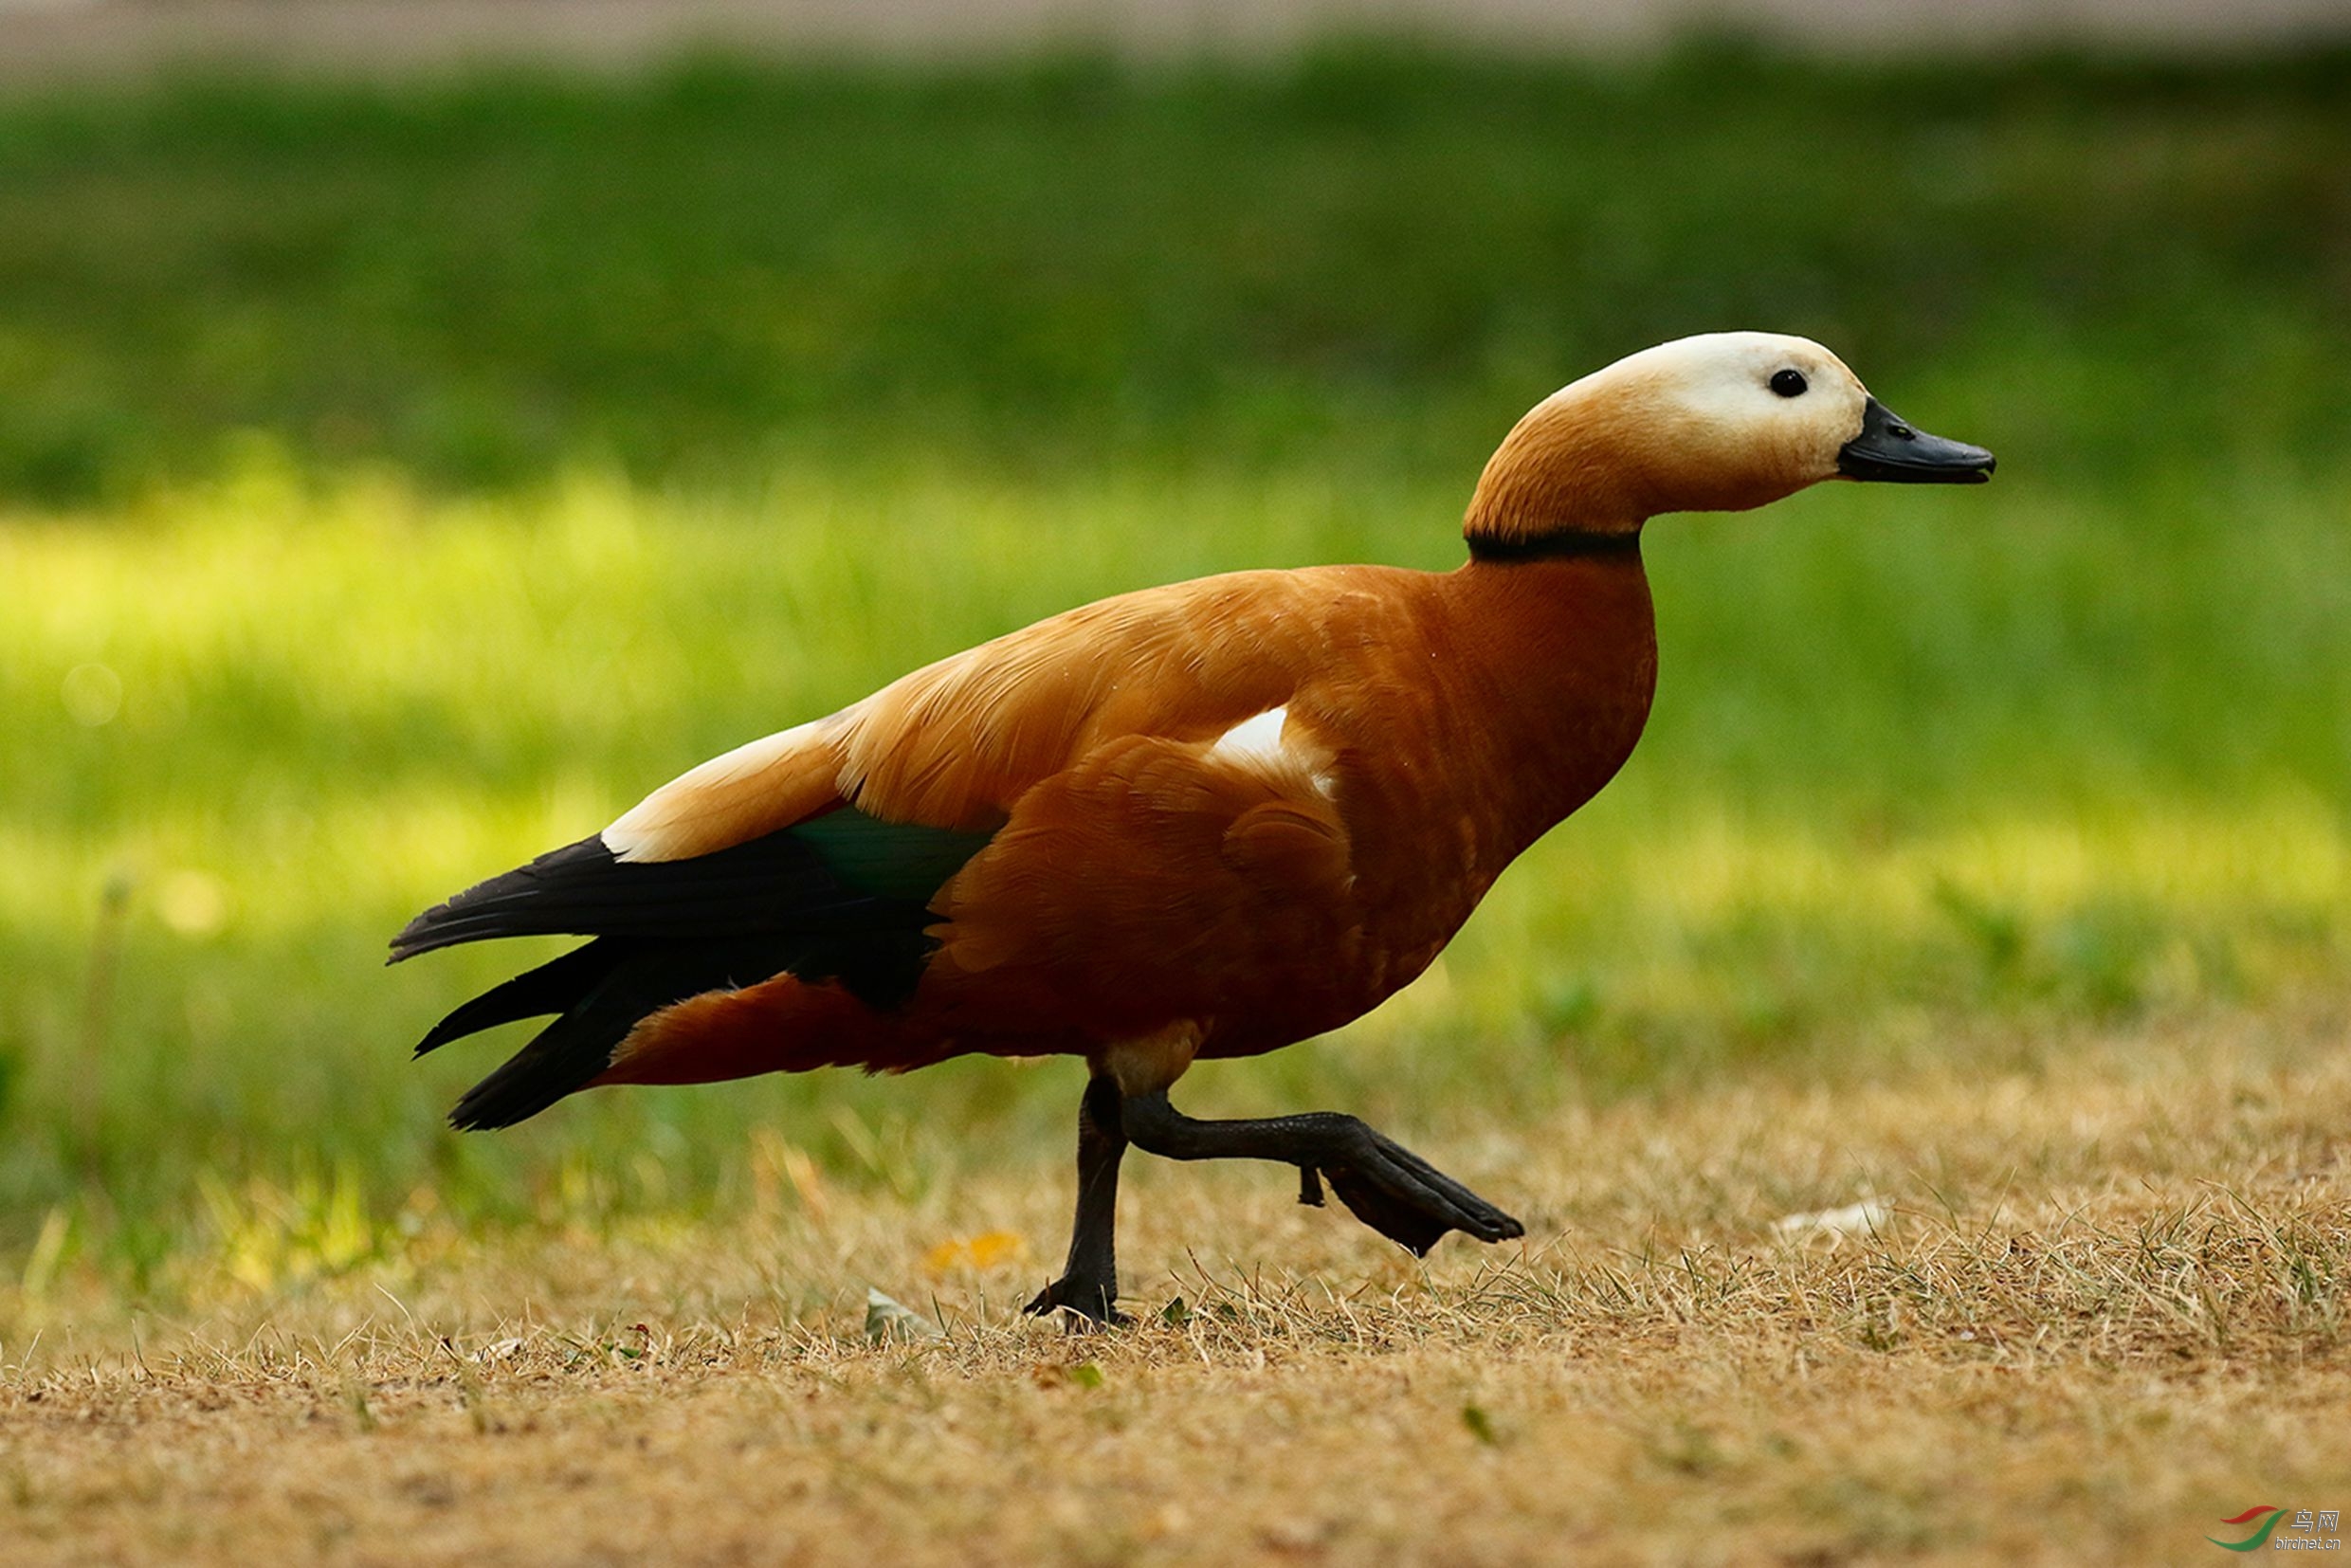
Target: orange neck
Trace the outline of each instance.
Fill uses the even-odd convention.
[[[1462,762],[1477,770],[1479,790],[1495,807],[1484,814],[1488,848],[1505,862],[1597,793],[1622,767],[1645,725],[1655,685],[1656,649],[1652,603],[1637,548],[1592,551],[1524,560],[1474,559],[1442,580],[1462,712],[1476,719],[1461,727]]]
[[[1512,544],[1565,537],[1617,537],[1633,534],[1659,507],[1637,464],[1626,463],[1619,454],[1637,449],[1637,412],[1613,403],[1562,395],[1535,408],[1513,428],[1484,468],[1465,517],[1465,535],[1473,546]]]

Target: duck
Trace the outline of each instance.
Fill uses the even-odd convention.
[[[1599,793],[1631,757],[1651,705],[1658,650],[1640,539],[1652,517],[1756,508],[1827,481],[1975,484],[1993,475],[1992,452],[1918,429],[1887,410],[1836,355],[1801,336],[1722,331],[1635,352],[1546,396],[1513,426],[1482,470],[1463,520],[1467,559],[1449,572],[1356,564],[1239,572],[1125,593],[1069,611],[916,670],[850,705],[746,743],[659,787],[598,832],[469,888],[420,914],[392,940],[391,962],[480,939],[563,934],[587,940],[462,1004],[425,1033],[418,1056],[502,1023],[551,1020],[455,1104],[456,1129],[505,1128],[591,1086],[707,1083],[841,1066],[897,1074],[964,1055],[1080,1057],[1075,1214],[1065,1266],[1026,1307],[1087,1328],[1121,1322],[1115,1238],[1119,1170],[1128,1146],[1173,1160],[1248,1159],[1293,1166],[1306,1204],[1333,1193],[1358,1220],[1419,1257],[1452,1231],[1490,1245],[1524,1235],[1522,1222],[1358,1117],[1331,1110],[1232,1121],[1187,1117],[1170,1092],[1194,1062],[1256,1056],[1339,1029],[1424,973],[1516,856]]]

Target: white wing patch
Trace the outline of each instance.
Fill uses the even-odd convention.
[[[1325,796],[1332,794],[1335,781],[1328,771],[1329,757],[1319,748],[1311,746],[1303,733],[1293,736],[1287,732],[1286,705],[1267,710],[1232,727],[1218,738],[1209,752],[1212,758],[1265,772],[1303,774]]]
[[[1229,760],[1279,764],[1285,760],[1283,744],[1283,734],[1286,721],[1286,706],[1277,706],[1246,720],[1225,733],[1214,744],[1212,755]]]

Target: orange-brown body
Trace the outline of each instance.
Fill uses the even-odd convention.
[[[680,779],[666,807],[666,848],[697,846],[696,823],[722,821],[729,836],[781,827],[846,803],[881,817],[997,830],[934,903],[939,945],[908,1004],[886,1012],[788,975],[681,1002],[640,1024],[599,1082],[692,1082],[835,1064],[901,1070],[966,1052],[1085,1054],[1174,1030],[1200,1056],[1253,1055],[1322,1032],[1363,1013],[1422,973],[1513,857],[1607,783],[1630,753],[1646,720],[1656,675],[1652,608],[1637,551],[1426,573],[1370,566],[1236,574],[1121,596],[1064,614],[920,671],[809,732],[758,773]],[[1219,738],[1271,709],[1287,710],[1276,751],[1220,754]],[[747,799],[766,811],[749,830],[738,813]]]

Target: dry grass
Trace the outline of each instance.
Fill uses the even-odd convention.
[[[604,1233],[467,1238],[420,1210],[395,1256],[255,1287],[262,1261],[230,1226],[181,1321],[135,1318],[88,1277],[0,1293],[0,1322],[39,1322],[39,1343],[0,1350],[0,1557],[57,1561],[1365,1561],[2027,1559],[2193,1560],[2217,1521],[2258,1502],[2328,1508],[2351,1499],[2340,1418],[2351,1397],[2342,1285],[2351,1262],[2351,1172],[2342,1156],[2351,1071],[2339,1017],[2210,1022],[2043,1043],[2023,1071],[1926,1074],[1833,1095],[1773,1078],[1422,1142],[1525,1213],[1535,1244],[1489,1254],[1450,1240],[1423,1269],[1334,1212],[1297,1210],[1266,1170],[1135,1166],[1125,1237],[1134,1332],[1073,1338],[1013,1314],[1058,1247],[1065,1173],[1003,1169],[902,1199],[830,1187],[783,1147],[753,1213]],[[941,1316],[941,1341],[868,1343],[861,1317],[869,1281]],[[1779,1240],[1773,1220],[1871,1195],[1891,1207],[1877,1233]],[[976,1249],[939,1246],[1000,1226],[1016,1234]]]

